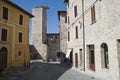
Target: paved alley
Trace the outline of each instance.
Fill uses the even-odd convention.
[[[19,80],[58,80],[60,76],[62,76],[68,69],[69,71],[69,67],[68,67],[63,64],[60,64],[56,63],[58,64],[54,63],[45,63],[37,62],[33,62],[32,64],[31,62],[31,66],[30,70],[25,73],[21,76],[20,75]],[[63,67],[64,66],[66,67]]]
[[[0,78],[0,80],[101,80],[96,78],[95,78],[91,76],[85,74],[69,67],[69,66],[66,65],[68,64],[51,63],[44,63],[37,61],[33,62],[32,61],[30,69],[26,70],[28,71],[23,72],[19,73],[21,72],[15,73],[13,71],[14,77],[13,75],[11,76],[6,76],[9,78]],[[9,73],[12,74],[12,72]]]

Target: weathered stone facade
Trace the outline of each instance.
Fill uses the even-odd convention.
[[[34,16],[34,18],[32,20],[32,40],[33,42],[32,43],[35,48],[37,51],[33,53],[38,54],[42,57],[42,59],[46,60],[47,56],[47,53],[48,49],[47,51],[48,48],[46,44],[47,40],[47,34],[46,36],[47,32],[47,17],[46,8],[45,8],[42,6],[38,7],[37,7],[33,9],[32,13]]]
[[[67,39],[68,37],[67,44],[67,50],[71,50],[72,57],[73,59],[72,58],[73,62],[72,60],[73,64],[73,67],[80,68],[78,69],[83,69],[84,63],[83,65],[84,61],[83,63],[83,53],[82,55],[83,47],[83,36],[82,36],[83,34],[82,29],[83,31],[82,26],[82,15],[81,17],[82,13],[82,6],[83,5],[79,4],[83,2],[80,0],[69,0],[69,2],[67,6]],[[76,18],[74,12],[74,7],[77,6],[77,10],[79,9],[79,11],[77,11],[77,15]],[[76,33],[77,33],[77,37],[76,38]],[[77,28],[77,32],[76,31]],[[76,55],[76,59],[75,57]],[[80,59],[81,57],[82,59]]]
[[[33,13],[34,17],[32,21],[32,28],[33,26],[32,31],[32,39],[33,43],[34,44],[30,45],[31,57],[31,59],[41,59],[46,60],[50,61],[49,60],[53,61],[57,61],[58,60],[57,57],[57,53],[58,53],[60,49],[59,46],[60,48],[60,43],[59,34],[57,33],[51,33],[47,34],[47,11],[46,13],[47,8],[44,6],[39,6],[41,7],[37,7],[33,9]]]
[[[59,33],[49,33],[51,34],[47,34],[47,38],[48,52],[48,61],[59,61],[57,55],[60,50],[60,38]]]
[[[67,22],[67,26],[68,30],[70,37],[69,35],[70,40],[67,43],[67,47],[73,49],[73,67],[83,70],[94,75],[100,76],[104,80],[120,80],[120,51],[119,47],[120,43],[120,22],[120,1],[118,0],[84,0],[84,7],[82,4],[82,0],[65,0],[63,1],[67,2],[67,18],[68,16]],[[83,20],[82,11],[83,7],[85,8],[84,9],[84,26],[83,25],[83,23],[82,18]],[[84,27],[85,31],[85,33],[83,36],[83,27]],[[85,47],[82,45],[85,44]],[[85,53],[83,53],[84,51],[85,49]],[[85,55],[85,60],[84,58]]]
[[[67,22],[66,11],[58,11],[58,15],[60,23],[60,51],[65,54],[66,54],[67,50]]]

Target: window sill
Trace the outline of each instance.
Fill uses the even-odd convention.
[[[24,44],[22,43],[17,43],[20,44]]]
[[[0,42],[4,43],[8,43],[8,41],[0,41]]]
[[[2,20],[3,22],[7,22],[9,20],[3,19]]]
[[[92,21],[91,25],[95,24],[96,22],[96,20]]]

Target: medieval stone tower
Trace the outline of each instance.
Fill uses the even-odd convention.
[[[32,13],[34,16],[34,18],[32,20],[32,41],[34,49],[33,51],[35,51],[32,53],[36,54],[33,56],[38,57],[38,55],[42,57],[43,60],[44,58],[44,61],[47,57],[47,44],[46,46],[47,38],[47,34],[46,36],[47,32],[47,28],[46,30],[47,26],[47,13],[46,12],[47,8],[44,6],[41,6],[33,8]]]

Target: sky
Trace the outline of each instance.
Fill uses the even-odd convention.
[[[47,10],[47,33],[58,33],[59,31],[59,23],[57,11],[62,10],[66,10],[66,5],[64,4],[64,0],[10,0],[27,11],[32,14],[32,9],[37,6],[42,5],[48,6],[49,8],[49,10]],[[31,36],[32,28],[32,18],[30,21],[30,44],[32,40],[32,34]]]

